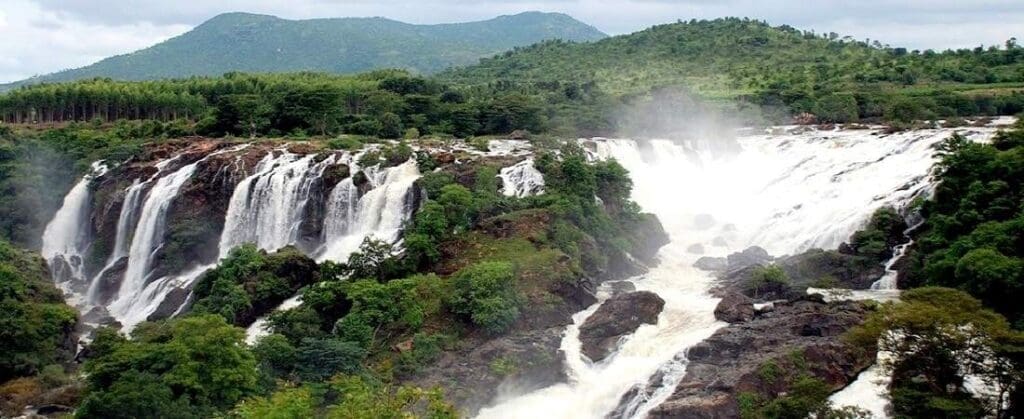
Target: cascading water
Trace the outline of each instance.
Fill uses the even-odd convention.
[[[115,267],[119,260],[128,256],[129,246],[135,228],[138,222],[138,212],[147,187],[162,174],[169,165],[177,160],[180,156],[176,156],[159,162],[156,165],[157,172],[146,180],[141,182],[137,179],[126,189],[122,205],[119,213],[114,248],[104,267],[94,276],[87,291],[86,300],[88,304],[99,304],[97,293],[102,279],[107,272]]]
[[[508,167],[502,168],[498,176],[502,181],[502,193],[506,196],[521,198],[538,194],[543,193],[545,185],[543,174],[535,168],[533,159],[526,159],[516,164]]]
[[[360,170],[354,166],[358,156],[346,153],[296,154],[283,149],[267,153],[254,167],[251,174],[236,183],[225,215],[225,224],[218,246],[218,257],[226,256],[233,247],[250,242],[269,252],[298,241],[302,222],[323,223],[323,232],[306,251],[319,259],[344,260],[360,245],[364,237],[371,236],[394,243],[399,239],[399,231],[415,209],[416,200],[413,185],[419,174],[414,160],[388,169],[374,166]],[[199,165],[216,155],[243,151],[249,144],[215,151],[196,161],[172,170],[167,169],[181,157],[163,160],[155,165],[157,172],[145,179],[135,179],[124,191],[113,247],[102,269],[90,279],[84,277],[83,257],[91,243],[89,219],[92,208],[90,182],[106,172],[106,167],[97,163],[91,172],[71,190],[57,214],[45,230],[43,252],[56,273],[55,278],[83,312],[95,305],[107,305],[107,311],[128,330],[155,312],[172,292],[186,290],[205,271],[214,265],[195,266],[187,271],[154,278],[152,272],[153,259],[164,244],[168,213],[182,188],[192,179]],[[328,192],[321,185],[325,170],[339,164],[349,165],[352,174]],[[245,174],[240,153],[234,160],[224,164],[208,182],[218,182],[223,176]],[[108,271],[112,273],[116,294],[99,299],[98,290]],[[308,211],[312,200],[324,203],[324,214]],[[180,311],[183,306],[177,303],[167,309]],[[124,268],[123,276],[115,269],[118,265]],[[293,298],[284,305],[297,303],[299,298]]]
[[[837,248],[881,206],[903,204],[926,186],[936,144],[949,136],[953,130],[924,130],[885,136],[875,130],[854,131],[813,131],[789,135],[753,135],[737,138],[735,145],[695,148],[661,139],[645,142],[599,139],[583,142],[597,158],[615,158],[629,170],[634,184],[633,197],[644,210],[657,214],[673,240],[658,254],[661,262],[648,273],[632,280],[638,289],[656,292],[667,302],[657,324],[641,326],[610,358],[594,365],[581,356],[575,330],[597,306],[577,314],[562,341],[570,381],[523,395],[500,395],[495,406],[481,410],[478,417],[513,418],[551,417],[572,418],[600,418],[616,409],[620,417],[642,417],[669,397],[686,371],[685,350],[704,339],[725,324],[715,320],[713,312],[718,300],[707,293],[713,282],[712,276],[691,266],[702,255],[721,256],[756,244],[776,255],[792,254],[816,247]],[[660,386],[618,406],[621,398],[632,388],[646,386],[650,377],[661,370]],[[975,129],[966,134],[973,139],[988,138],[995,129]]]
[[[89,234],[88,221],[91,205],[91,197],[90,184],[92,180],[106,173],[107,168],[101,161],[92,164],[90,173],[75,185],[66,196],[51,222],[45,227],[42,242],[41,254],[47,260],[53,271],[55,280],[65,293],[71,296],[77,295],[74,290],[75,282],[83,281],[84,254],[89,244]],[[70,301],[75,304],[80,302]]]
[[[336,157],[332,154],[317,163],[313,154],[303,156],[282,151],[278,155],[268,154],[258,164],[254,174],[242,180],[235,189],[229,205],[219,247],[222,259],[233,248],[244,243],[253,243],[262,249],[272,251],[296,242],[313,182],[322,177],[324,171],[336,162]]]
[[[201,159],[186,165],[165,176],[156,179],[143,202],[128,250],[128,261],[126,270],[115,299],[108,307],[109,312],[122,323],[124,327],[130,328],[147,318],[155,309],[169,290],[170,278],[161,278],[156,281],[151,281],[150,270],[154,255],[163,243],[167,213],[182,186],[191,178],[199,164],[213,156],[238,149],[236,148],[212,153]]]
[[[368,182],[371,189],[360,197],[351,177],[339,183],[332,192],[327,203],[327,220],[324,230],[324,247],[317,259],[324,260],[346,260],[351,253],[357,250],[366,236],[393,243],[399,239],[400,230],[415,209],[411,194],[414,182],[419,178],[420,174],[415,162],[411,160],[400,165],[386,169],[368,168],[364,170]]]

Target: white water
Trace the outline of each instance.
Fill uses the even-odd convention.
[[[536,195],[543,193],[545,185],[543,174],[535,168],[533,159],[529,158],[509,167],[502,168],[498,176],[502,181],[502,193],[506,196],[521,198]]]
[[[633,196],[644,210],[656,213],[673,239],[660,253],[661,264],[642,277],[633,280],[638,289],[655,291],[667,302],[657,324],[643,326],[609,359],[594,365],[580,356],[576,327],[594,310],[594,306],[576,315],[563,340],[570,381],[523,395],[500,394],[497,404],[478,413],[481,418],[599,418],[615,409],[621,396],[634,386],[643,386],[659,368],[664,372],[663,386],[651,394],[628,402],[628,417],[642,417],[668,397],[685,372],[685,350],[725,324],[714,320],[713,310],[718,301],[707,293],[713,281],[707,273],[691,267],[697,256],[684,251],[690,244],[701,243],[712,257],[758,245],[777,255],[790,254],[816,247],[835,248],[861,226],[877,208],[886,205],[901,206],[928,184],[926,175],[933,163],[933,145],[948,137],[952,130],[925,130],[885,136],[868,130],[816,132],[779,136],[755,135],[738,138],[737,153],[719,153],[714,150],[733,150],[737,147],[695,147],[657,140],[642,145],[630,140],[596,140],[589,146],[596,158],[614,157],[629,170],[635,186]],[[711,215],[716,223],[711,227],[695,219],[701,215]],[[994,129],[977,129],[971,137],[989,137]]]
[[[386,169],[368,168],[364,170],[372,189],[360,197],[351,177],[339,183],[332,192],[327,203],[325,228],[324,249],[317,259],[341,261],[347,260],[348,256],[355,251],[366,237],[371,237],[391,243],[397,242],[403,225],[414,212],[410,195],[414,183],[420,176],[415,162],[411,160],[400,165]]]
[[[315,162],[316,154],[298,155],[283,151],[276,156],[271,152],[258,163],[254,174],[242,180],[235,189],[228,208],[219,248],[221,258],[227,256],[231,249],[244,243],[253,243],[262,249],[273,251],[297,241],[299,230],[314,181],[320,178],[325,170],[335,163],[336,158],[333,154],[319,162]]]
[[[108,307],[108,311],[121,322],[124,327],[129,329],[146,318],[159,304],[169,290],[168,286],[172,281],[163,280],[150,281],[150,269],[153,257],[162,244],[166,226],[166,216],[181,187],[191,178],[199,164],[212,156],[229,151],[223,150],[208,155],[202,159],[184,166],[171,173],[156,180],[143,202],[128,251],[128,262],[124,277],[118,290],[117,296]],[[192,275],[198,276],[199,272]]]
[[[76,184],[65,197],[54,217],[45,227],[42,242],[41,254],[52,267],[64,266],[71,271],[62,272],[62,277],[57,278],[57,283],[67,295],[74,295],[71,282],[83,280],[83,267],[84,255],[90,240],[89,233],[88,218],[91,205],[91,193],[89,185],[92,180],[106,173],[107,167],[101,162],[92,163],[91,172]]]

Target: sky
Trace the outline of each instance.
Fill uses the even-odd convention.
[[[1024,38],[1024,0],[604,0],[264,0],[0,0],[0,83],[87,65],[109,56],[138,50],[183,33],[217,14],[236,11],[268,14],[293,19],[360,16],[381,16],[411,23],[442,23],[481,20],[501,15],[534,10],[566,13],[612,35],[630,33],[657,24],[682,20],[737,16],[764,20],[776,25],[787,24],[800,29],[830,32],[916,49],[940,49],[1002,44],[1011,37]]]

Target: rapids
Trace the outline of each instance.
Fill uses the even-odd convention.
[[[657,324],[641,326],[613,355],[596,365],[581,355],[577,329],[601,302],[576,315],[564,335],[562,344],[570,381],[525,394],[501,394],[494,405],[479,412],[479,418],[602,418],[617,409],[626,417],[642,417],[670,396],[686,369],[686,350],[726,324],[714,319],[713,311],[718,301],[708,293],[714,278],[691,266],[699,256],[723,256],[756,244],[777,256],[801,252],[813,248],[835,248],[866,222],[875,209],[887,205],[902,208],[928,189],[936,145],[954,132],[947,129],[920,130],[887,135],[875,130],[807,131],[775,135],[767,133],[740,136],[734,140],[682,142],[663,140],[594,139],[580,141],[595,159],[614,158],[629,170],[634,183],[633,197],[645,211],[656,213],[673,240],[659,252],[660,263],[644,275],[631,279],[638,290],[654,291],[667,302]],[[619,401],[633,387],[647,385],[649,378],[660,371],[663,378],[651,396]],[[971,139],[985,141],[996,131],[992,127],[961,130]]]

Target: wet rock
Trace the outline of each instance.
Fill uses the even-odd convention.
[[[775,259],[764,249],[757,246],[752,246],[740,252],[734,253],[727,256],[728,269],[733,270],[755,265],[762,266],[770,263]]]
[[[695,243],[687,247],[687,252],[691,254],[702,254],[706,251],[705,250],[703,245],[699,243]]]
[[[190,294],[190,290],[183,288],[175,288],[169,292],[156,309],[147,317],[147,321],[155,321],[169,318],[186,304]]]
[[[95,279],[96,283],[96,292],[95,296],[98,302],[105,304],[113,299],[117,294],[127,268],[128,261],[128,257],[122,257],[113,262],[99,277]]]
[[[749,297],[737,292],[731,292],[724,297],[715,308],[714,313],[716,319],[730,323],[736,323],[748,321],[754,318],[755,312],[753,301]]]
[[[634,244],[632,255],[644,262],[650,264],[656,261],[655,257],[660,248],[669,243],[670,238],[659,220],[654,214],[640,214],[641,219],[633,228],[632,235]]]
[[[723,257],[709,257],[705,256],[698,259],[693,265],[699,269],[709,271],[725,271],[728,267],[728,260]]]
[[[90,323],[98,323],[102,320],[111,317],[110,316],[106,308],[101,306],[95,306],[88,311],[82,315],[82,321]]]
[[[581,342],[583,354],[595,362],[602,360],[615,350],[621,337],[631,334],[642,324],[655,324],[665,304],[664,300],[656,294],[648,291],[639,291],[614,296],[605,301],[584,323],[580,328],[579,338]]]
[[[636,287],[632,282],[628,281],[615,281],[607,283],[609,287],[611,295],[614,295],[632,292],[636,291]]]
[[[763,365],[770,363],[777,365],[781,371],[794,376],[804,374],[820,379],[832,390],[838,390],[854,380],[858,373],[875,361],[875,354],[854,350],[843,342],[842,335],[853,326],[861,323],[869,311],[859,301],[828,304],[802,299],[777,304],[774,311],[763,314],[747,322],[734,324],[719,330],[709,338],[688,350],[687,357],[690,361],[686,374],[666,401],[652,410],[649,416],[653,418],[726,418],[739,417],[738,394],[752,393],[760,397],[772,398],[787,393],[793,380],[773,378],[766,379],[759,373]]]

